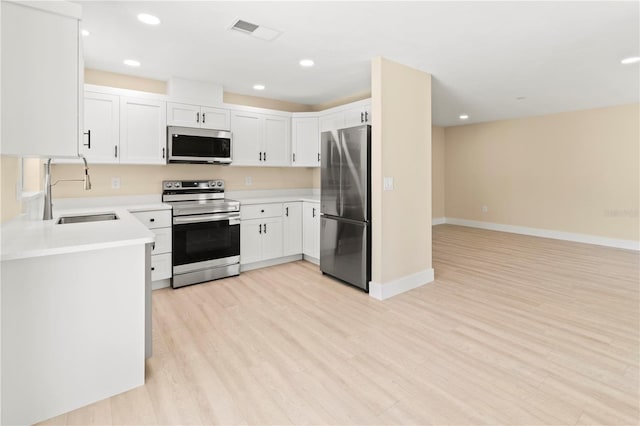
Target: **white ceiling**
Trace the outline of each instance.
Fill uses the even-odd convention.
[[[639,65],[620,65],[624,57],[640,55],[640,2],[260,2],[158,1],[114,2],[84,1],[83,5],[84,27],[92,33],[83,40],[86,67],[164,80],[174,76],[219,83],[228,91],[308,104],[320,104],[370,89],[370,59],[379,55],[433,74],[433,123],[445,126],[461,124],[458,114],[469,113],[468,123],[638,102],[640,89]],[[235,17],[281,31],[282,35],[270,43],[229,29]],[[140,23],[135,15],[145,12],[159,17],[163,23],[154,27]],[[311,69],[300,68],[298,60],[311,57],[317,64]],[[140,60],[142,67],[134,69],[121,64],[127,58]],[[265,84],[266,90],[258,93],[251,88],[256,83]]]

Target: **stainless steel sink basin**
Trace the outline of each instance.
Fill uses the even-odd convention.
[[[118,220],[117,214],[113,213],[105,213],[101,214],[91,214],[87,215],[67,216],[63,216],[55,223],[59,224],[82,223],[86,222],[107,221],[114,220]]]

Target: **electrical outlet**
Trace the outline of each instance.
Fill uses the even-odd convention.
[[[482,213],[487,213],[489,209],[488,210],[488,206],[484,205],[483,205],[481,209]]]
[[[111,188],[114,189],[120,189],[121,184],[120,182],[120,178],[118,177],[112,177],[111,180]]]
[[[390,191],[394,189],[394,181],[393,177],[384,177],[383,180],[383,189],[386,191]]]
[[[247,186],[251,186],[252,184],[252,177],[250,176],[246,176],[245,179],[245,185]]]

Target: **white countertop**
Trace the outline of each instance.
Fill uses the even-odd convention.
[[[2,225],[1,234],[2,261],[70,253],[140,244],[152,243],[155,239],[154,233],[132,215],[128,210],[151,210],[158,209],[162,207],[145,205],[146,209],[142,206],[78,208],[54,211],[53,220],[46,221],[29,219],[25,214]],[[118,216],[118,220],[63,224],[56,224],[60,216],[67,216],[106,213],[114,212]]]
[[[260,197],[250,197],[246,198],[240,197],[235,197],[234,200],[240,201],[241,205],[261,204],[266,203],[275,203],[298,202],[302,201],[305,202],[320,203],[320,195],[309,195],[300,195],[282,196]]]

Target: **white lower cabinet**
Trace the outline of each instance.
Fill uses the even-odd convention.
[[[282,217],[273,217],[271,218],[244,220],[241,223],[240,264],[246,264],[268,260],[283,256]]]
[[[303,233],[303,244],[302,251],[304,255],[315,259],[319,259],[320,249],[320,203],[303,202],[303,217],[302,221]]]
[[[151,280],[155,281],[172,278],[172,214],[171,210],[151,210],[147,211],[132,212],[133,215],[156,235],[155,243],[153,247],[151,259]]]
[[[302,202],[283,203],[283,255],[286,256],[294,255],[302,253]]]
[[[240,262],[242,266],[272,260],[277,261],[259,265],[251,265],[250,269],[258,267],[300,259],[303,254],[315,264],[319,260],[320,204],[311,202],[294,201],[285,203],[271,203],[242,205],[241,210],[241,225]]]

